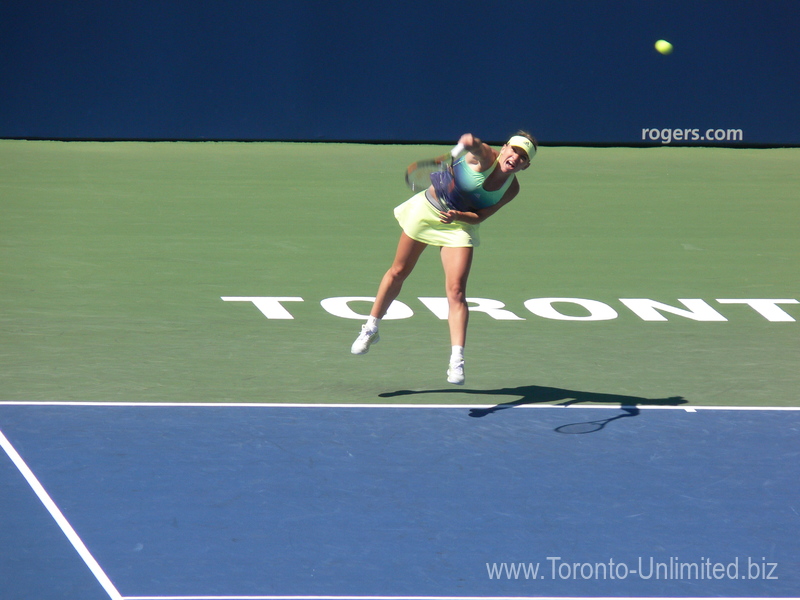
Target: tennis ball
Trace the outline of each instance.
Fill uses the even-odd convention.
[[[673,47],[671,43],[665,40],[661,39],[655,42],[655,49],[663,55],[668,55],[672,53]]]

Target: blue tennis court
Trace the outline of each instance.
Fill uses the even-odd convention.
[[[212,599],[299,598],[782,597],[796,596],[800,586],[799,493],[800,414],[797,410],[522,406],[497,412],[474,406],[118,405],[30,405],[6,403],[0,407],[4,452],[1,459],[3,600],[38,598]],[[64,520],[60,522],[34,492],[37,482]]]

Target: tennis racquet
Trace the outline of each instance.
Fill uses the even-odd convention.
[[[413,191],[418,192],[429,188],[432,184],[431,176],[437,173],[443,173],[452,169],[453,161],[464,152],[465,148],[463,144],[459,143],[449,153],[435,158],[422,160],[415,162],[408,166],[405,176],[405,180],[408,187]]]

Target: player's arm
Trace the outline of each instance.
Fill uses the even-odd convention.
[[[473,211],[454,211],[456,210],[444,211],[441,214],[441,222],[446,223],[450,223],[456,220],[471,224],[477,224],[482,222],[489,218],[512,200],[518,193],[520,189],[519,182],[515,179],[511,184],[499,202],[489,207]]]
[[[486,170],[492,166],[496,158],[497,154],[493,149],[471,133],[466,133],[459,138],[459,143],[462,144],[468,153],[464,159],[479,172]]]

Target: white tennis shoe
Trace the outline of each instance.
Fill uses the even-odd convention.
[[[362,355],[367,353],[371,344],[380,342],[380,337],[377,329],[370,329],[366,324],[362,326],[361,332],[351,347],[351,353],[355,355]]]
[[[464,362],[463,358],[457,360],[451,361],[447,373],[447,381],[452,384],[457,385],[464,385],[465,381]]]

